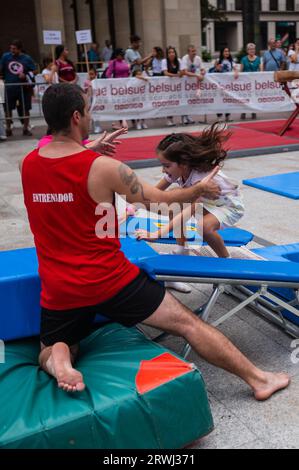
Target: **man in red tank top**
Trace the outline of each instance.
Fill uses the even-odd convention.
[[[48,88],[43,99],[43,109],[46,120],[53,132],[53,141],[46,146],[29,154],[21,163],[22,180],[26,207],[37,250],[42,287],[41,300],[41,342],[40,365],[48,373],[56,378],[58,386],[69,392],[82,391],[85,387],[83,375],[74,368],[79,342],[91,333],[95,315],[102,312],[109,319],[130,327],[142,322],[147,325],[184,337],[197,353],[213,364],[241,377],[252,389],[256,399],[264,400],[289,384],[289,377],[284,374],[273,374],[259,370],[217,330],[206,324],[180,303],[158,283],[126,259],[120,249],[116,214],[112,212],[112,222],[117,234],[113,237],[98,237],[95,228],[102,216],[98,216],[98,208],[113,208],[115,193],[125,195],[129,203],[167,202],[194,202],[202,196],[215,200],[219,195],[219,188],[213,181],[217,168],[204,180],[193,187],[164,192],[144,182],[127,166],[111,158],[101,156],[83,147],[82,142],[88,135],[90,120],[87,98],[78,86],[69,84],[59,84]]]

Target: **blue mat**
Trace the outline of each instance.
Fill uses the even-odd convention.
[[[294,243],[296,244],[280,245],[267,247],[255,249],[251,250],[254,252],[268,260],[273,261],[286,262],[284,263],[291,262],[298,263],[298,270],[299,268],[299,243]],[[290,301],[294,301],[296,298],[296,294],[293,289],[281,288],[273,288],[269,290],[278,295],[285,300]],[[299,317],[290,312],[286,310],[282,310],[282,315],[290,321],[295,324],[299,326]]]
[[[0,339],[7,341],[22,338],[38,335],[40,330],[40,293],[41,287],[38,272],[38,262],[35,248],[29,248],[10,251],[0,252]],[[139,242],[130,238],[121,239],[122,249],[130,261],[138,265],[142,259],[153,256],[157,253],[145,242]],[[108,319],[104,315],[98,315],[96,321],[102,324],[106,323]]]
[[[289,198],[296,200],[299,200],[299,172],[294,172],[292,173],[281,174],[252,179],[244,180],[243,184],[259,189],[283,196]]]
[[[167,220],[163,220],[141,217],[129,217],[120,227],[120,231],[121,237],[128,237],[135,238],[134,234],[137,229],[142,229],[151,232],[155,232],[162,226],[167,224]],[[246,245],[253,240],[254,236],[251,232],[237,228],[227,228],[218,232],[222,237],[226,246],[234,246],[238,247]],[[189,244],[201,245],[203,244],[202,239],[198,233],[196,226],[193,222],[187,225],[187,238]],[[168,244],[177,244],[172,231],[170,232],[168,237],[157,239],[159,240],[153,240],[153,243]]]

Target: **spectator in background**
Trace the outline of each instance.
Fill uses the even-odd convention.
[[[229,73],[233,72],[233,71],[237,73],[236,65],[234,64],[232,56],[229,48],[227,47],[226,47],[221,50],[220,54],[219,59],[217,59],[214,66],[217,73]],[[230,122],[230,113],[226,113],[225,118],[226,122]],[[218,113],[217,115],[218,119],[221,119],[223,115],[222,113]]]
[[[6,86],[6,106],[7,126],[7,136],[11,136],[12,134],[11,124],[12,112],[18,106],[22,115],[23,133],[24,136],[32,136],[29,126],[30,112],[32,104],[33,84],[32,86],[36,66],[29,55],[22,53],[22,43],[18,40],[13,40],[10,46],[10,52],[4,53],[0,61],[0,72],[3,75]]]
[[[184,74],[189,77],[197,78],[198,81],[203,81],[205,73],[205,69],[203,68],[202,61],[201,57],[197,55],[197,51],[194,45],[189,45],[187,53],[182,59],[182,69],[184,70]],[[186,116],[182,116],[182,124],[186,125],[196,123],[191,119],[190,119],[188,115],[184,115]]]
[[[92,82],[98,78],[96,69],[92,67],[89,71],[87,80],[85,80],[83,87],[86,94],[87,94],[89,103],[90,103],[90,107],[92,105],[93,97],[93,91]],[[103,131],[100,125],[100,122],[92,119],[92,131],[94,134],[98,134],[102,132],[104,132]]]
[[[284,48],[282,44],[282,41],[279,39],[277,39],[276,42],[276,49],[282,52],[282,53],[285,57],[286,55]]]
[[[76,73],[75,68],[72,62],[68,59],[69,53],[68,49],[63,45],[58,45],[55,50],[56,61],[55,63],[57,67],[57,71],[59,79],[59,82],[65,82],[73,84],[76,84],[78,80],[78,77]]]
[[[247,52],[247,55],[242,58],[241,63],[241,67],[240,71],[243,72],[260,72],[262,67],[261,66],[261,59],[256,54],[256,45],[253,43],[249,43],[246,48]],[[246,119],[246,113],[242,113],[241,118],[242,120]],[[252,119],[256,119],[256,113],[252,113]]]
[[[113,53],[113,47],[110,40],[106,40],[105,42],[105,46],[103,49],[101,54],[101,58],[105,64],[109,63],[110,59],[111,60]]]
[[[123,49],[119,48],[117,48],[114,53],[110,62],[106,73],[106,77],[109,78],[128,78],[130,75],[130,67],[126,61],[125,60],[125,53]]]
[[[299,38],[297,38],[294,46],[294,50],[290,51],[289,50],[289,55],[290,63],[289,70],[294,71],[299,71]]]
[[[292,44],[289,44],[288,48],[287,46],[286,57],[287,69],[289,69],[291,61],[290,60],[290,56],[292,55],[295,48],[295,46],[292,42]]]
[[[183,76],[184,74],[181,61],[178,57],[177,51],[174,47],[170,46],[166,49],[166,59],[163,59],[162,64],[162,71],[164,75],[171,78],[178,78]],[[173,116],[169,116],[167,119],[167,126],[169,127],[176,126],[173,120]]]
[[[160,47],[154,47],[152,51],[151,57],[145,65],[146,69],[150,69],[151,71],[151,75],[154,76],[163,76],[162,67],[162,62],[164,58],[164,53],[162,48]]]
[[[112,59],[109,64],[108,68],[106,72],[106,78],[128,78],[130,75],[130,67],[125,60],[125,52],[122,48],[117,48],[113,54]],[[126,120],[122,120],[120,123],[121,128],[128,128],[128,124]],[[114,129],[120,129],[116,125],[112,125]]]
[[[270,71],[274,71],[285,70],[286,66],[286,58],[284,53],[279,49],[277,49],[276,45],[276,41],[274,38],[270,39],[268,43],[269,49],[264,53],[263,60],[263,71],[269,72]]]
[[[137,70],[142,70],[142,66],[149,61],[152,57],[152,53],[143,59],[139,51],[142,43],[141,44],[141,39],[138,35],[134,35],[130,38],[131,42],[131,46],[126,50],[125,56],[125,60],[129,63],[131,69],[131,73],[135,72]]]
[[[97,43],[92,43],[87,53],[88,59],[88,60],[92,65],[94,67],[98,66],[100,62],[100,54],[98,48],[99,47]]]
[[[41,73],[46,83],[50,85],[59,83],[59,79],[57,71],[57,67],[55,63],[53,63],[51,58],[47,58],[44,62],[44,66],[45,66]]]

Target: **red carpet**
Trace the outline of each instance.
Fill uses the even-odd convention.
[[[277,121],[251,122],[238,124],[236,125],[238,128],[255,130],[263,133],[267,133],[274,134],[278,135],[280,131],[285,123],[284,119]],[[290,129],[285,133],[284,137],[288,137],[293,138],[299,140],[299,120],[297,119],[292,125]]]
[[[276,129],[280,129],[284,121],[275,122],[272,121],[268,122],[260,122],[236,124],[231,130],[233,134],[227,144],[227,150],[236,152],[241,151],[244,155],[244,151],[248,150],[250,155],[250,150],[284,146],[291,146],[299,143],[299,124],[294,125],[290,131],[288,131],[288,136],[281,137],[272,133]],[[166,135],[151,136],[123,139],[121,144],[117,151],[116,159],[120,161],[128,162],[152,159],[157,158],[155,151],[158,144],[165,136]],[[297,137],[296,141],[293,137]],[[263,153],[261,149],[261,154]]]

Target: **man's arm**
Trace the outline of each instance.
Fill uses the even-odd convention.
[[[152,60],[152,54],[149,54],[149,55],[143,58],[132,60],[134,61],[130,64],[133,65],[142,65],[149,61],[151,58]]]
[[[174,230],[174,234],[176,235],[176,231],[177,227],[180,227],[180,236],[184,235],[184,227],[185,229],[184,223],[192,217],[196,212],[196,203],[193,203],[192,205],[184,209],[172,219],[169,223],[164,225],[154,232],[148,232],[145,230],[136,230],[136,236],[138,240],[146,240],[150,241],[153,240],[157,240],[161,238],[167,238],[170,232]]]
[[[36,75],[37,73],[37,67],[35,63],[31,57],[29,56],[27,56],[27,62],[26,67],[28,71],[31,71],[35,73]]]
[[[175,203],[194,202],[199,198],[204,196],[213,199],[217,199],[220,194],[220,187],[212,180],[219,170],[217,166],[210,175],[199,183],[190,188],[178,189],[171,191],[162,191],[150,185],[137,177],[137,175],[126,165],[112,159],[102,157],[94,161],[89,175],[88,188],[90,196],[98,203],[111,202],[113,194],[117,193],[122,196],[125,196],[128,202],[133,203],[141,203],[147,206],[151,203],[155,203],[164,202],[170,204]]]

